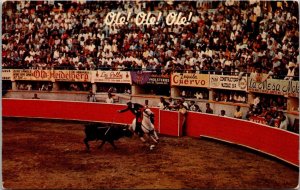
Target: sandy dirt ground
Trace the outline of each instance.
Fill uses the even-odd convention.
[[[157,189],[204,188],[244,188],[250,189],[265,188],[295,188],[298,184],[299,169],[287,165],[274,159],[262,155],[247,149],[220,142],[202,138],[197,139],[188,137],[181,138],[161,136],[161,142],[155,150],[151,151],[141,143],[137,137],[130,138],[123,138],[115,142],[118,149],[114,150],[110,144],[106,144],[100,149],[96,149],[100,142],[90,142],[91,148],[91,153],[85,152],[83,124],[79,122],[19,119],[4,118],[2,127],[3,137],[3,152],[2,161],[4,187],[12,189],[22,188],[39,189],[76,189],[80,188],[95,189],[111,189],[115,188],[128,189]]]

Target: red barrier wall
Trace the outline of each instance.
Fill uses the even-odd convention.
[[[160,118],[160,124],[159,122],[160,129],[160,133],[162,134],[174,136],[180,136],[180,130],[178,126],[179,122],[178,117],[179,113],[178,112],[170,111],[160,110],[159,116]]]
[[[155,116],[154,121],[154,125],[156,129],[160,134],[161,132],[160,133],[159,122],[159,108],[151,108],[151,110],[154,114]]]
[[[90,121],[101,122],[116,123],[127,124],[131,124],[135,116],[130,112],[126,112],[120,113],[116,112],[127,107],[125,105],[109,104],[100,103],[78,102],[51,101],[47,100],[34,100],[12,99],[3,99],[2,103],[3,107],[2,112],[3,116],[31,117],[36,118],[49,118],[71,120]],[[155,127],[157,128],[159,125],[159,119],[157,118],[159,114],[159,108],[151,108],[151,109],[157,117],[155,119]]]
[[[71,102],[57,101],[35,100],[21,100],[3,99],[3,116],[12,116],[29,117],[50,118],[72,120],[93,121],[112,122],[128,124],[131,123],[134,117],[130,112],[118,113],[117,110],[126,108],[124,105],[116,105],[112,106],[108,104],[103,104],[83,102]]]
[[[186,135],[194,137],[207,136],[249,147],[274,156],[298,166],[299,160],[298,156],[299,144],[299,136],[296,134],[252,122],[230,118],[221,117],[214,115],[190,112],[188,112],[186,122]],[[2,110],[3,116],[23,117],[44,118],[49,118],[71,120],[93,121],[104,122],[113,122],[117,123],[130,124],[134,117],[131,112],[117,113],[117,110],[125,108],[125,105],[108,104],[81,102],[66,102],[60,101],[38,100],[8,99],[2,99]],[[159,110],[156,108],[150,108],[155,114],[155,127],[159,130],[160,134],[175,136],[181,136],[181,120],[177,112]]]
[[[299,135],[275,128],[251,122],[231,118],[221,117],[214,115],[197,113],[189,112],[187,122],[187,135],[195,137],[206,136],[216,138],[222,140],[231,142],[236,144],[240,144],[260,151],[274,156],[282,159],[288,162],[298,166],[299,160]]]

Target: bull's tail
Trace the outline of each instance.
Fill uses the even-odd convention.
[[[84,142],[86,146],[87,151],[91,150],[90,149],[90,147],[88,143],[88,138],[84,138]]]

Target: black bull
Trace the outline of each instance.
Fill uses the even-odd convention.
[[[95,124],[86,124],[85,127],[85,132],[86,136],[84,140],[87,150],[90,148],[88,143],[89,141],[98,140],[102,140],[102,142],[100,146],[97,148],[101,148],[104,145],[106,141],[109,142],[116,150],[116,147],[114,143],[114,141],[126,136],[127,137],[131,137],[133,134],[133,132],[128,129],[128,126],[109,126],[98,123],[93,123]]]

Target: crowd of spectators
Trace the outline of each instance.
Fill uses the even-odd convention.
[[[169,99],[167,101],[164,97],[160,97],[160,101],[157,106],[158,108],[162,110],[179,111],[179,109],[183,107],[188,111],[198,112],[202,112],[202,111],[199,106],[194,100],[188,101],[183,97],[179,99],[176,99],[176,100],[171,97],[167,98]],[[203,112],[213,114],[213,110],[210,108],[210,104],[208,103],[206,103],[206,110],[203,111]],[[183,105],[182,106],[182,107],[179,106]]]
[[[74,91],[89,91],[92,87],[91,88],[91,84],[87,83],[75,82],[60,82],[59,85],[59,90]]]
[[[53,86],[51,82],[39,82],[35,83],[29,82],[17,82],[17,89],[20,90],[25,90],[32,91],[30,90],[46,91],[51,91],[53,88]]]
[[[285,115],[284,117],[282,110],[286,110],[287,108],[287,100],[285,97],[270,95],[264,95],[262,96],[256,95],[253,100],[253,104],[250,104],[249,110],[246,114],[246,118],[249,119],[253,116],[255,116],[263,118],[267,121],[267,124],[271,126],[275,126],[275,120],[279,120],[280,125],[284,125],[280,122],[285,122],[283,123],[287,125],[285,127],[281,126],[280,128],[286,129],[288,124],[288,119]]]
[[[196,88],[184,87],[180,87],[179,89],[180,93],[180,96],[185,98],[189,98],[204,99],[208,100],[209,97],[209,93],[208,89],[202,88]]]
[[[131,87],[130,85],[118,84],[112,84],[98,83],[97,86],[97,92],[103,92],[114,93],[118,93],[131,94]]]
[[[270,100],[270,102],[274,102],[274,104],[272,105],[267,105],[269,101],[265,101],[269,98],[262,96],[263,97],[257,96],[256,96],[252,105],[251,103],[248,112],[247,110],[246,117],[249,121],[253,116],[258,117],[265,119],[267,125],[274,127],[275,127],[275,123],[277,120],[278,124],[278,128],[285,129],[283,130],[288,130],[289,122],[288,116],[284,115],[283,110],[287,108],[283,106],[282,106],[279,105],[281,105],[280,101],[284,105],[283,99],[282,101],[279,95],[277,101]]]
[[[255,110],[256,114],[261,114],[264,108],[267,109],[267,108],[271,108],[275,107],[281,110],[286,110],[287,108],[287,98],[283,97],[285,96],[280,96],[264,94],[265,95],[256,95],[253,101],[253,103]]]
[[[7,1],[3,4],[2,25],[2,68],[67,69],[92,70],[96,69],[109,70],[154,70],[165,73],[175,72],[187,72],[225,74],[240,74],[257,71],[269,74],[272,78],[285,79],[297,79],[300,58],[299,53],[299,36],[298,1],[278,1],[262,2],[258,0],[242,1],[228,1],[214,1],[210,3],[216,8],[210,9],[201,2],[151,1],[90,1],[84,2],[66,1],[62,2],[54,1]],[[135,14],[141,11],[152,11],[154,15],[160,10],[163,14],[158,25],[145,25],[137,26],[133,21]],[[104,24],[104,19],[109,11],[132,12],[132,21],[127,24],[110,26]],[[187,25],[177,25],[167,26],[164,19],[167,14],[175,10],[186,14],[193,13],[191,23]]]
[[[220,90],[215,90],[213,94],[213,100],[216,101],[226,102],[241,103],[247,103],[247,96],[246,92],[240,91],[221,90]]]
[[[251,120],[251,117],[255,116],[256,117],[262,118],[262,122],[263,121],[268,125],[273,127],[277,127],[286,130],[288,130],[289,124],[289,120],[287,116],[285,115],[283,111],[276,106],[270,107],[263,107],[261,106],[263,102],[261,102],[256,105],[252,104],[250,105],[249,109],[246,114],[241,110],[241,106],[237,106],[235,111],[232,116],[233,118],[240,119],[244,119]],[[157,106],[159,109],[163,110],[178,111],[182,111],[183,107],[186,111],[201,112],[211,114],[216,114],[212,108],[211,109],[210,103],[206,103],[205,105],[205,109],[203,110],[202,111],[198,104],[193,100],[189,101],[187,101],[183,98],[178,99],[174,100],[171,96],[167,101],[164,97],[160,97],[160,101]],[[226,116],[226,112],[223,108],[223,110],[221,110],[219,116],[226,117],[231,117],[227,115]],[[279,126],[276,126],[275,122],[277,122]]]

